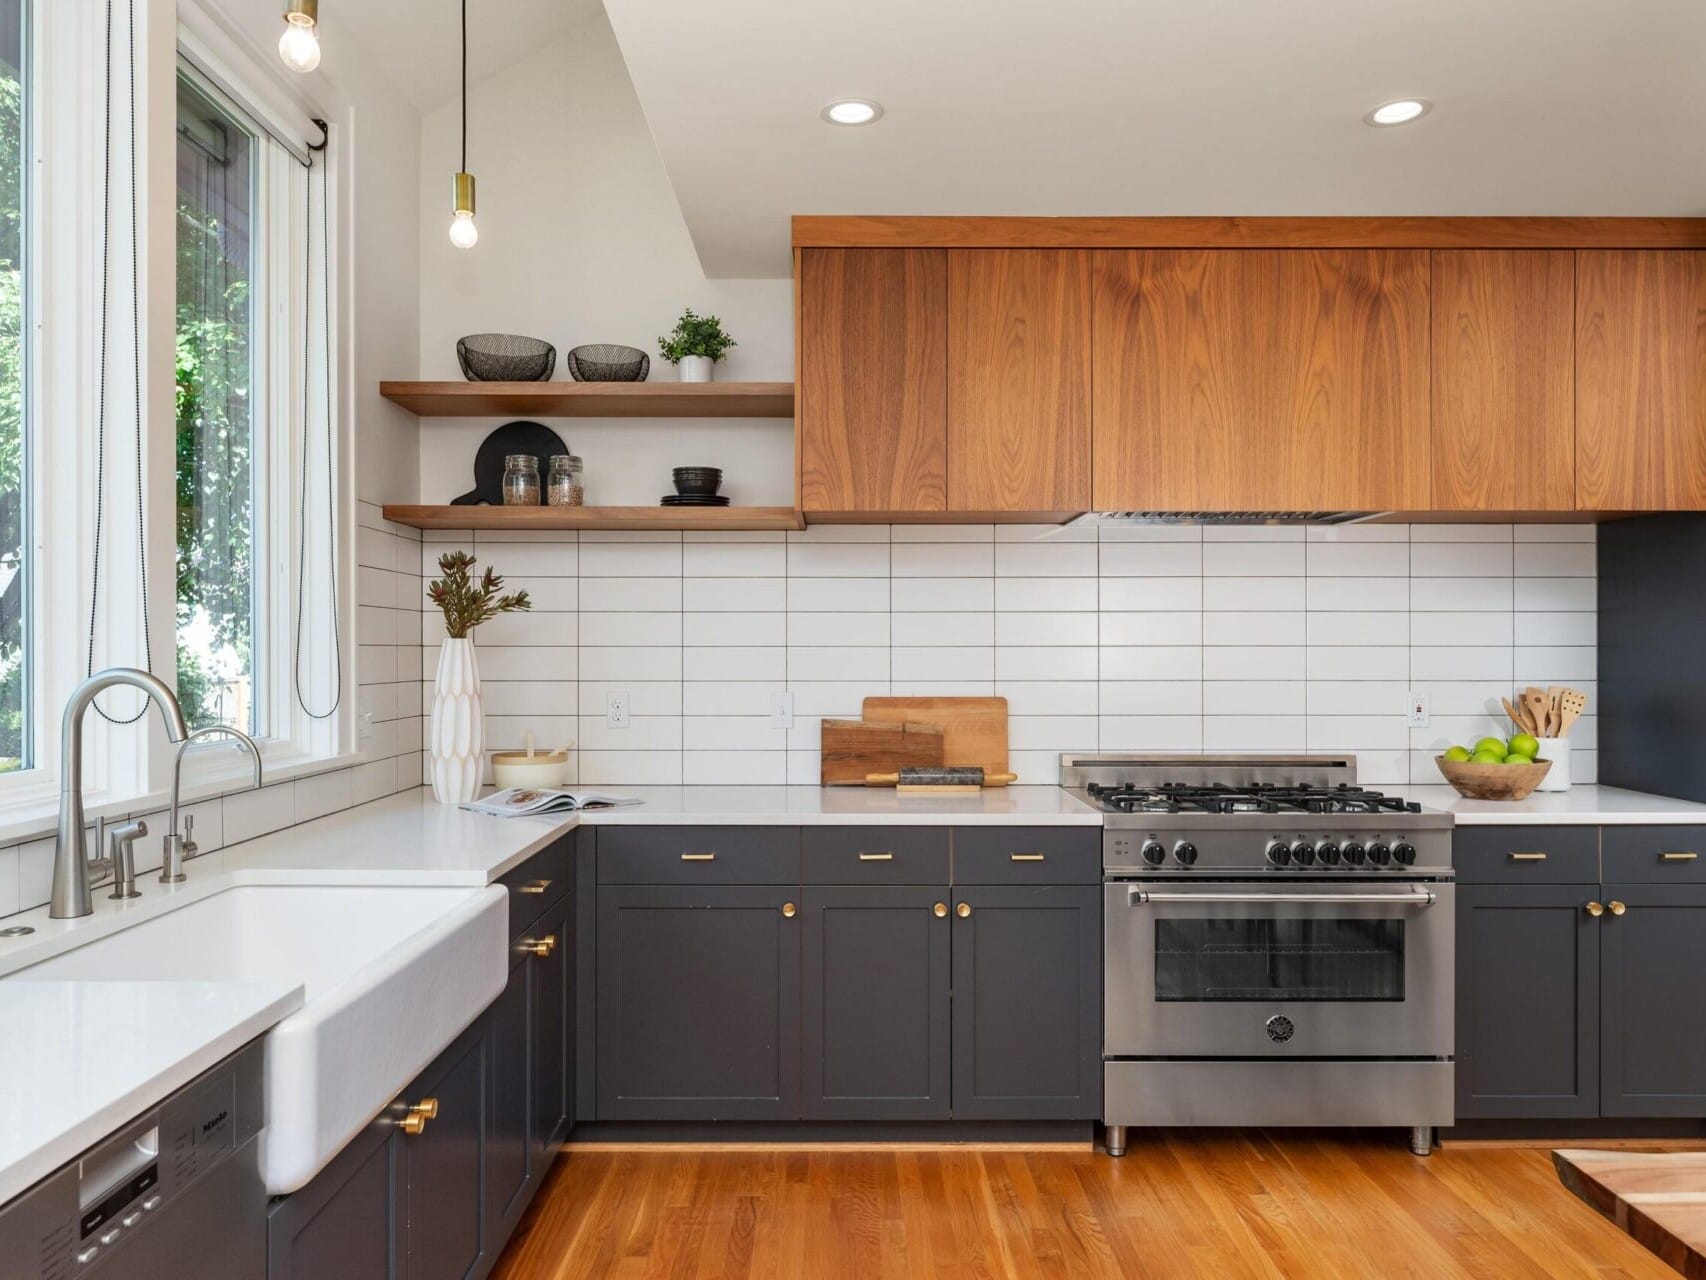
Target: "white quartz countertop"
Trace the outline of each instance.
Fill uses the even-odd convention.
[[[1706,804],[1607,786],[1579,785],[1562,792],[1536,792],[1523,801],[1489,801],[1465,799],[1447,785],[1402,787],[1400,794],[1427,807],[1453,812],[1457,825],[1571,825],[1706,824]]]
[[[675,787],[618,788],[614,790],[643,799],[641,805],[587,812],[581,816],[585,825],[666,825],[735,823],[757,825],[1101,825],[1101,812],[1054,786],[1024,785],[984,789],[974,794],[946,795],[899,793],[894,788],[801,786]]]
[[[301,1007],[303,987],[266,983],[202,982],[10,982],[0,983],[0,1155],[0,1204],[4,1204]]]

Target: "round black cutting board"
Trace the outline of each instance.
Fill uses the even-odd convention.
[[[474,462],[475,489],[451,500],[451,505],[502,505],[502,481],[506,456],[514,454],[530,455],[539,459],[541,478],[548,472],[547,458],[570,454],[569,449],[553,429],[533,421],[514,421],[492,430],[478,448]]]

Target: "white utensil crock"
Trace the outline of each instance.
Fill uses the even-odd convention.
[[[434,797],[443,804],[459,804],[476,798],[480,785],[483,760],[483,708],[475,647],[471,638],[448,638],[443,641],[436,672],[429,750]]]
[[[1551,761],[1553,765],[1537,789],[1546,792],[1558,792],[1570,790],[1571,784],[1571,746],[1569,738],[1538,738],[1539,748],[1537,759]]]

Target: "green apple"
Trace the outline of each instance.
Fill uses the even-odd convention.
[[[1505,740],[1489,736],[1481,739],[1477,742],[1473,750],[1475,755],[1489,752],[1496,753],[1501,760],[1509,749]]]
[[[1460,745],[1452,745],[1443,753],[1446,760],[1454,762],[1468,762],[1471,758],[1471,752],[1466,748]]]
[[[1471,756],[1472,763],[1485,764],[1499,764],[1504,762],[1504,753],[1494,750],[1479,750]]]
[[[1503,763],[1510,765],[1529,765],[1534,763],[1533,758],[1514,751],[1505,757]]]
[[[1509,741],[1509,753],[1526,756],[1531,760],[1537,755],[1540,745],[1538,739],[1531,735],[1519,732],[1511,737]]]

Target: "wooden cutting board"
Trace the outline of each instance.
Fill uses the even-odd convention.
[[[989,775],[1008,773],[1008,703],[1004,697],[866,697],[862,712],[865,721],[940,725],[944,732],[942,764],[949,766],[979,766]]]
[[[823,719],[821,729],[821,753],[820,780],[822,785],[864,785],[871,773],[893,773],[904,767],[938,767],[944,764],[944,731],[940,725],[908,722],[874,722],[832,719]]]

